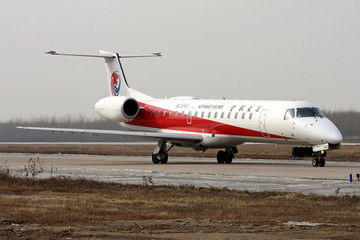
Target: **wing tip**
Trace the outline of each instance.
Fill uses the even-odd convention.
[[[45,54],[56,55],[57,55],[59,54],[55,51],[51,50],[52,51],[45,52]]]

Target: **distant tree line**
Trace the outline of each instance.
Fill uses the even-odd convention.
[[[107,130],[124,130],[116,123],[101,119],[88,120],[84,118],[72,119],[69,116],[61,118],[45,118],[25,121],[23,120],[13,120],[0,123],[0,142],[129,142],[138,141],[140,140],[126,137],[108,136],[96,136],[77,134],[66,134],[38,131],[34,131],[17,129],[16,126],[28,126],[47,127],[70,128],[106,129]],[[339,129],[343,135],[345,142],[360,141],[360,111],[324,111],[324,113]],[[139,141],[145,141],[142,139]]]

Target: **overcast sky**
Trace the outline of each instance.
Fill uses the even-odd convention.
[[[160,52],[164,55],[160,58],[124,59],[123,63],[128,81],[131,87],[155,97],[192,96],[207,98],[286,100],[306,100],[326,110],[360,110],[360,1],[288,1],[225,1],[164,0],[122,1],[85,0],[81,1],[15,0],[2,0],[0,4],[0,85],[1,121],[10,119],[68,115],[95,118],[94,104],[100,99],[107,96],[108,90],[103,59],[50,56],[42,53],[51,50],[70,52],[95,53],[99,50],[116,51],[123,54],[136,54]]]

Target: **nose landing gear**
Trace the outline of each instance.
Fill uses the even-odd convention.
[[[326,152],[324,151],[319,151],[321,152],[317,152],[313,153],[313,157],[314,157],[312,161],[312,166],[315,167],[324,167],[325,165],[325,159],[324,157],[326,156]]]
[[[312,166],[315,167],[319,167],[317,166],[321,167],[324,167],[325,165],[325,159],[322,157],[317,156],[313,158],[312,162]]]
[[[313,157],[312,164],[313,167],[324,167],[325,165],[325,160],[326,152],[323,150],[315,152],[313,152],[313,148],[311,147],[295,147],[292,152],[292,156],[299,157]]]

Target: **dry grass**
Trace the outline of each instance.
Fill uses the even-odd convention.
[[[205,188],[195,188],[191,186],[172,187],[166,186],[134,185],[127,185],[115,183],[105,183],[82,179],[76,181],[66,177],[46,179],[20,178],[2,174],[0,178],[0,210],[2,218],[14,222],[48,223],[99,221],[161,219],[171,219],[184,218],[245,221],[268,222],[306,221],[313,222],[344,224],[356,223],[359,219],[360,205],[360,197],[332,197],[310,196],[294,193],[285,193],[265,192],[255,193],[225,189]]]
[[[11,153],[15,152],[20,153],[45,153],[82,154],[107,155],[120,155],[143,156],[150,156],[155,146],[153,145],[115,145],[111,144],[107,145],[103,144],[99,145],[93,144],[17,144],[0,144],[0,152]],[[236,154],[236,158],[274,159],[289,159],[293,146],[289,145],[252,144],[247,144],[238,146],[239,153]],[[347,145],[338,150],[329,151],[326,159],[332,161],[356,161],[360,162],[360,146],[355,146]],[[190,150],[186,148],[174,147],[169,153],[170,156],[197,157],[208,157],[215,158],[218,150],[214,149],[207,150],[206,152],[196,151]]]
[[[343,196],[339,197],[308,196],[296,193],[253,192],[211,188],[195,188],[191,186],[152,186],[151,179],[144,179],[144,185],[131,185],[115,183],[107,183],[81,179],[74,180],[67,177],[44,179],[15,177],[4,168],[0,175],[0,239],[59,239],[70,238],[93,239],[154,239],[154,235],[162,239],[182,239],[187,238],[224,239],[228,237],[232,239],[270,239],[304,239],[327,238],[332,235],[334,239],[356,239],[360,232],[359,227],[360,197]],[[290,221],[318,223],[326,224],[314,227],[288,226],[282,224]],[[203,234],[194,236],[200,232]]]

